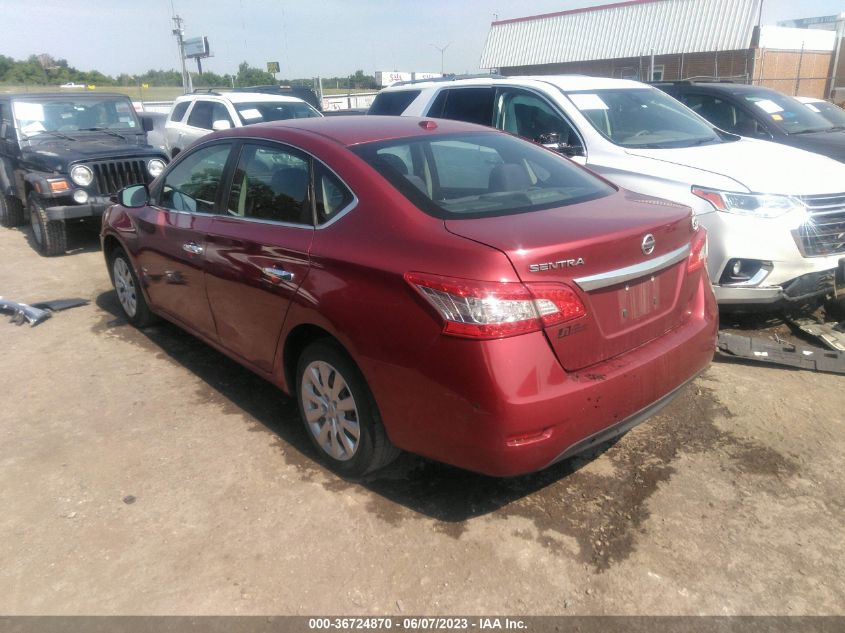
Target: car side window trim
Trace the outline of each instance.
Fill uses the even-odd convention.
[[[217,216],[232,220],[288,226],[295,228],[321,230],[332,225],[357,207],[359,199],[353,188],[331,167],[318,159],[305,149],[294,144],[277,142],[258,137],[246,136],[238,136],[237,139],[216,139],[199,143],[189,154],[180,154],[168,166],[168,172],[187,156],[209,145],[227,143],[233,143],[221,182],[220,192],[215,203],[215,212],[211,213],[168,209],[160,205],[161,188],[165,179],[161,179],[157,188],[151,191],[152,205],[170,212],[207,216]],[[228,216],[223,213],[223,207],[228,198],[237,162],[240,158],[242,144],[247,142],[290,147],[308,156],[311,163],[319,163],[341,183],[352,195],[352,199],[346,206],[339,210],[326,222],[312,226],[308,225],[287,223],[273,220],[252,218],[237,218]],[[315,200],[313,194],[313,174],[315,170],[312,165],[310,183],[312,191],[312,217],[316,217]]]

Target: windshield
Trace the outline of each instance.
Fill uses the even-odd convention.
[[[845,110],[835,105],[828,102],[810,102],[803,105],[812,112],[818,113],[826,119],[836,127],[845,127]]]
[[[50,133],[54,134],[104,129],[120,131],[137,131],[140,127],[129,99],[111,98],[68,97],[59,99],[31,99],[14,101],[14,110],[15,124],[22,134],[31,137],[39,134]]]
[[[712,127],[682,104],[659,90],[648,88],[636,89],[610,89],[565,93],[573,103],[601,134],[617,145],[632,148],[674,148],[723,142]]]
[[[614,191],[612,187],[559,155],[529,142],[502,133],[476,133],[472,134],[429,136],[360,145],[352,149],[382,175],[419,208],[432,215],[443,218],[472,218],[520,213],[569,205],[609,195]]]
[[[743,98],[760,112],[765,120],[770,121],[776,127],[786,134],[795,134],[825,131],[833,127],[831,123],[819,114],[812,111],[799,101],[775,91],[764,90],[741,94]]]
[[[300,118],[310,118],[322,116],[314,108],[304,102],[256,102],[254,103],[240,103],[234,104],[242,123],[246,125],[264,122]]]

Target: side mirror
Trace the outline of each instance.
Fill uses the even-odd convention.
[[[140,116],[141,120],[142,128],[144,132],[151,132],[154,128],[154,124],[152,119],[148,117]]]
[[[585,154],[583,147],[576,145],[572,145],[561,142],[559,134],[555,133],[548,133],[546,134],[541,134],[536,141],[545,147],[569,157],[584,156]]]
[[[117,196],[117,201],[123,206],[129,208],[139,208],[147,205],[149,201],[149,190],[146,184],[139,184],[126,187],[120,190]]]
[[[226,130],[231,128],[232,124],[227,120],[215,120],[212,125],[212,130],[217,131]]]

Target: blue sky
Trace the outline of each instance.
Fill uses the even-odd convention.
[[[280,61],[282,78],[347,75],[360,68],[369,74],[377,70],[440,71],[441,54],[434,46],[448,46],[444,58],[446,72],[475,72],[493,15],[503,19],[607,3],[593,0],[430,0],[423,2],[407,0],[245,0],[0,0],[4,14],[21,17],[0,23],[0,54],[22,59],[31,54],[48,53],[84,70],[96,69],[111,74],[142,72],[150,68],[176,68],[178,61],[171,20],[171,1],[186,23],[186,36],[208,35],[214,57],[205,61],[204,67],[219,73],[232,72],[242,60],[263,68],[266,61]],[[790,18],[834,14],[845,10],[845,0],[764,0],[764,24]]]

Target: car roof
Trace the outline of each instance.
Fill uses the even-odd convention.
[[[665,83],[660,86],[671,89],[678,88],[685,90],[705,89],[710,91],[734,94],[740,94],[754,92],[768,92],[782,94],[773,89],[763,86],[752,85],[728,82],[684,82],[682,83]]]
[[[576,75],[523,75],[517,76],[476,77],[463,79],[425,81],[417,82],[403,82],[402,85],[385,88],[385,91],[414,90],[443,87],[447,88],[453,86],[484,86],[502,84],[514,85],[523,82],[529,85],[538,82],[550,84],[566,92],[573,91],[608,89],[631,89],[647,87],[643,83],[632,80]]]
[[[256,92],[226,92],[222,93],[212,92],[196,92],[178,97],[176,101],[183,101],[206,97],[223,99],[234,104],[259,102],[264,103],[305,103],[302,99],[293,96],[272,94]]]
[[[21,93],[5,93],[0,96],[13,99],[56,99],[79,98],[100,98],[104,97],[129,99],[128,95],[122,93],[102,92],[25,92]]]
[[[795,99],[803,103],[825,103],[825,100],[823,99],[811,97],[796,96]]]
[[[254,136],[258,135],[268,138],[283,140],[283,133],[287,130],[296,130],[320,136],[345,146],[351,146],[366,143],[413,137],[423,137],[430,134],[475,133],[500,133],[488,127],[457,121],[426,118],[366,115],[351,117],[330,117],[289,119],[256,124],[225,131],[220,136]],[[421,126],[422,122],[434,123],[435,128],[428,130]]]

